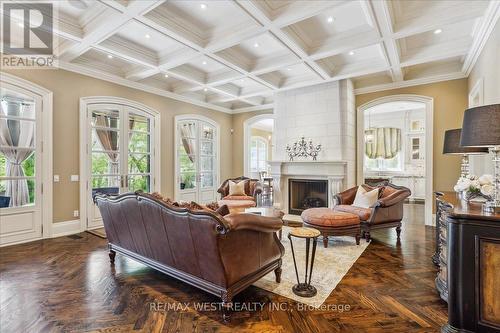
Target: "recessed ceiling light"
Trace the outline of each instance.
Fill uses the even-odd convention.
[[[167,78],[170,76],[167,74],[165,74],[164,77]]]
[[[442,29],[436,29],[435,31],[434,29],[434,34],[440,34],[442,31]]]
[[[145,37],[147,39],[151,38],[152,37],[148,34],[146,34]]]
[[[334,20],[335,19],[331,16],[327,18],[327,22],[330,23],[332,23]]]
[[[349,54],[349,55],[353,56],[351,55],[354,55],[354,51],[350,51]]]
[[[206,92],[209,90],[206,88],[203,89],[205,93]]]
[[[202,64],[205,65],[208,63],[206,61],[202,61]]]
[[[260,46],[259,45],[256,41],[256,43],[254,43],[254,47],[256,48]]]
[[[207,5],[203,3],[201,5],[200,3],[200,7],[203,11],[204,10],[207,8]]]
[[[107,57],[108,59],[112,59],[114,57],[110,54],[108,54]]]
[[[287,71],[291,71],[292,69],[291,68],[287,68]]]

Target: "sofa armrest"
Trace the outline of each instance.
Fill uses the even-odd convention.
[[[357,186],[354,187],[349,189],[342,192],[338,193],[335,195],[335,199],[336,199],[338,204],[351,205],[354,201],[355,196],[358,188]]]
[[[229,231],[244,230],[250,230],[254,231],[270,233],[279,231],[282,228],[283,224],[281,219],[272,217],[266,217],[248,213],[241,213],[237,214],[229,214],[224,217],[229,227]]]
[[[382,207],[384,208],[392,206],[401,202],[412,194],[410,190],[400,190],[380,199],[375,203],[374,207]]]

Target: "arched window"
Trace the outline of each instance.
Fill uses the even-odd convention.
[[[250,154],[250,172],[258,172],[267,170],[268,143],[264,138],[256,136],[251,137]]]

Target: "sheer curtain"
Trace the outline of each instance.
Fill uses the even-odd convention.
[[[35,121],[10,119],[0,118],[0,151],[6,156],[6,177],[24,177],[25,175],[22,164],[25,160],[29,158],[34,151],[35,129]],[[20,179],[18,180],[8,180],[6,184],[6,196],[10,198],[10,206],[13,207],[25,205],[29,203],[29,193],[27,179]],[[2,114],[7,116],[20,117],[27,114],[31,114],[33,104],[25,103],[15,103],[10,101],[2,104]]]
[[[184,124],[180,127],[180,131],[182,143],[185,150],[191,162],[194,162],[194,151],[195,147],[193,145],[193,140],[190,139],[195,137],[195,124],[193,123],[187,123],[189,124]]]
[[[391,159],[395,157],[401,150],[401,130],[397,128],[392,128],[387,127],[383,128],[370,128],[365,131],[365,153],[368,158],[373,159],[379,158],[386,159]]]
[[[106,153],[110,161],[110,165],[109,174],[119,174],[119,162],[118,160],[119,156],[117,152],[118,148],[118,131],[114,131],[103,129],[96,128],[96,133],[99,141]],[[117,126],[113,126],[112,122],[117,120],[104,115],[95,115],[96,119],[96,126],[108,128]]]

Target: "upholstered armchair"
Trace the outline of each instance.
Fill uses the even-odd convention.
[[[411,195],[411,191],[405,187],[401,187],[388,183],[379,187],[379,198],[373,206],[368,208],[364,208],[352,206],[355,198],[358,187],[357,186],[335,195],[336,205],[334,208],[335,211],[346,212],[358,215],[360,217],[362,234],[366,241],[370,241],[370,234],[371,230],[385,228],[390,228],[395,227],[396,229],[398,240],[400,239],[401,228],[403,216],[403,201]],[[363,187],[368,191],[372,190],[376,188],[365,184]]]
[[[225,205],[229,206],[230,211],[239,210],[243,210],[246,208],[255,207],[257,204],[257,198],[258,194],[262,193],[262,185],[259,180],[255,179],[251,179],[247,177],[242,176],[236,178],[228,179],[224,181],[217,191],[217,192],[221,194],[221,199],[218,203],[220,206]],[[229,196],[229,182],[230,180],[236,183],[246,181],[245,188],[245,196]]]

